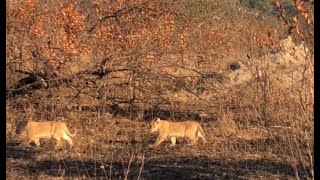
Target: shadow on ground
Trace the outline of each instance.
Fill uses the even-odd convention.
[[[18,159],[22,159],[27,160],[33,159],[34,155],[39,152],[38,150],[34,150],[26,148],[20,148],[17,143],[8,143],[6,147],[6,158]]]
[[[209,159],[206,157],[180,157],[177,159],[171,160],[167,159],[162,161],[156,160],[146,160],[140,175],[141,163],[131,163],[128,174],[128,179],[137,179],[139,176],[143,179],[247,179],[250,177],[263,174],[269,177],[283,177],[294,176],[294,171],[290,165],[279,162],[275,162],[268,159],[250,160],[214,159]],[[37,161],[26,165],[22,165],[18,168],[26,169],[31,175],[35,175],[40,172],[47,175],[55,177],[63,177],[74,178],[79,177],[118,178],[123,178],[127,172],[128,162],[115,161],[111,164],[105,163],[101,163],[101,161],[66,158],[59,160],[49,160]],[[302,168],[299,168],[300,174],[305,174]]]

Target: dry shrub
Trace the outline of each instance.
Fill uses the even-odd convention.
[[[235,121],[234,120],[234,114],[231,112],[227,112],[229,113],[221,113],[219,117],[218,115],[218,119],[216,123],[215,122],[215,127],[216,127],[219,133],[220,134],[225,137],[232,136],[236,135],[238,133],[239,129]]]
[[[167,159],[161,163],[170,162],[189,153],[195,157],[202,153],[209,162],[219,159],[215,155],[239,157],[243,153],[251,153],[261,158],[265,154],[275,154],[283,163],[292,165],[297,178],[304,176],[313,177],[313,127],[313,49],[308,50],[309,57],[302,53],[306,46],[310,47],[313,41],[306,38],[307,44],[295,44],[297,37],[282,39],[287,36],[286,27],[272,15],[239,6],[233,1],[200,1],[196,3],[192,0],[180,1],[152,1],[145,1],[72,2],[58,1],[41,3],[37,1],[19,2],[10,2],[7,14],[7,92],[16,91],[13,96],[7,96],[7,129],[6,134],[9,141],[14,139],[14,128],[19,121],[31,119],[42,120],[56,120],[61,118],[73,129],[81,135],[76,138],[74,151],[64,154],[67,158],[57,164],[68,163],[79,172],[72,171],[76,176],[80,172],[86,178],[96,177],[89,167],[109,164],[111,169],[114,157],[124,167],[120,174],[126,177],[130,171],[130,162],[137,162],[139,169],[142,162],[141,153],[152,153],[144,146],[151,142],[144,115],[145,110],[150,110],[151,117],[162,116],[175,119],[197,119],[214,126],[205,128],[210,143],[205,147],[189,149],[184,147],[171,157],[168,149],[164,148],[165,152],[155,150],[147,159]],[[215,136],[222,136],[223,142],[228,145],[229,151],[225,152],[224,147],[212,146],[216,140]],[[23,84],[20,80],[31,80],[43,82],[34,88],[28,89],[32,84]],[[16,178],[14,173],[21,173],[10,164],[9,177]],[[38,162],[43,158],[59,158],[50,153],[49,157],[39,157]],[[64,168],[60,168],[58,174],[64,177]],[[139,113],[139,118],[135,119],[134,113]],[[113,177],[108,173],[102,177]],[[40,167],[36,172],[42,172]],[[213,148],[216,154],[212,155]]]

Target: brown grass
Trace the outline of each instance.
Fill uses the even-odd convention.
[[[313,103],[313,48],[305,58],[304,52],[297,49],[298,45],[286,39],[284,44],[283,37],[287,38],[286,27],[273,16],[226,1],[225,3],[202,1],[195,5],[192,1],[172,2],[173,13],[167,16],[161,13],[166,4],[157,4],[160,9],[148,9],[145,20],[135,11],[129,11],[128,16],[121,16],[119,20],[108,19],[115,29],[120,27],[119,33],[123,35],[139,25],[131,22],[130,17],[140,20],[161,33],[163,29],[154,28],[163,22],[157,18],[168,18],[170,24],[174,13],[174,31],[160,36],[152,36],[150,43],[146,37],[143,44],[130,44],[118,39],[113,42],[101,40],[102,36],[95,34],[81,37],[81,32],[76,31],[81,38],[78,43],[92,45],[94,50],[87,52],[80,49],[79,62],[77,55],[67,54],[65,58],[74,60],[61,65],[62,76],[53,80],[60,80],[71,75],[72,83],[44,88],[33,88],[6,99],[6,168],[7,179],[313,179],[314,114]],[[15,128],[19,122],[31,119],[38,120],[56,120],[61,118],[66,122],[70,131],[77,130],[73,149],[53,150],[55,142],[50,140],[43,140],[39,150],[33,146],[24,149],[17,146],[21,141],[15,134]],[[178,139],[176,147],[170,147],[168,141],[153,149],[148,146],[155,141],[156,135],[149,133],[148,122],[156,117],[179,121],[190,119],[200,122],[204,129],[208,143],[199,142],[196,146],[188,146],[184,139]],[[20,68],[26,67],[36,72],[44,66],[42,62],[32,61],[32,44],[21,47],[24,62],[15,62],[14,59],[20,55],[17,46],[19,37],[25,35],[13,30],[9,32],[7,60],[7,91],[13,90],[20,79],[27,75],[21,75]],[[95,65],[99,67],[101,56],[108,59],[101,68],[115,71],[100,77],[93,75],[89,68]],[[22,26],[12,16],[8,21],[13,29]],[[43,53],[50,52],[42,42],[35,41],[36,45],[43,47]],[[275,42],[271,45],[263,40],[269,35]],[[80,9],[89,11],[91,6],[82,4]],[[92,22],[85,25],[91,28],[95,18],[90,16]],[[307,46],[313,43],[306,37]],[[18,4],[11,4],[13,12]],[[109,13],[115,9],[103,9]],[[87,67],[89,74],[82,73]],[[44,18],[55,17],[54,13]],[[9,17],[16,14],[7,12]],[[82,13],[69,8],[74,13]],[[96,33],[101,31],[95,30],[91,33]],[[142,7],[149,7],[145,3]]]
[[[186,178],[191,179],[202,178],[206,179],[219,178],[234,178],[238,179],[259,178],[267,179],[282,178],[286,179],[295,177],[295,170],[300,174],[309,174],[308,169],[306,169],[297,162],[296,170],[291,166],[292,160],[287,148],[291,131],[286,129],[266,128],[237,128],[236,123],[224,117],[223,124],[208,122],[203,123],[208,142],[207,144],[200,143],[193,147],[188,146],[183,139],[178,140],[176,147],[170,147],[168,142],[155,149],[147,147],[155,141],[155,135],[149,134],[147,127],[147,122],[143,121],[128,120],[124,118],[114,118],[105,115],[95,116],[91,113],[78,113],[74,120],[66,120],[72,130],[77,129],[78,135],[74,138],[75,148],[71,150],[66,149],[61,151],[52,150],[55,143],[45,140],[40,150],[33,147],[23,150],[18,148],[9,140],[7,146],[7,179],[14,179],[20,177],[28,178],[71,179],[80,179],[95,178],[102,179],[121,178],[136,179],[139,175],[140,179]]]

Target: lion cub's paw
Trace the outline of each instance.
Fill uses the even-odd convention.
[[[149,144],[149,148],[154,148],[157,147],[153,144]]]

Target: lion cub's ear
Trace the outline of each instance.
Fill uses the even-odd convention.
[[[156,121],[159,122],[160,121],[160,117],[159,119],[158,117]]]

